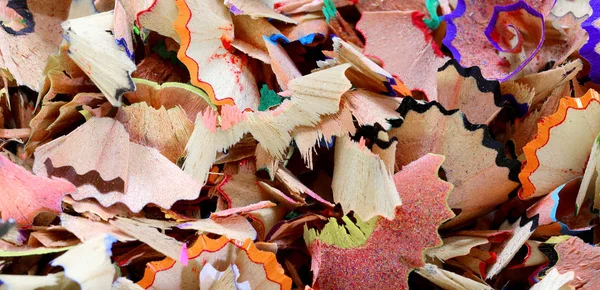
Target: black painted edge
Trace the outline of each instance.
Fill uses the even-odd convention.
[[[455,59],[449,59],[442,67],[438,68],[438,72],[441,72],[448,68],[448,67],[453,66],[456,70],[462,77],[467,78],[471,77],[475,79],[478,88],[481,92],[486,93],[492,92],[494,96],[494,104],[498,107],[502,107],[506,102],[502,95],[500,87],[500,82],[496,80],[488,80],[483,77],[480,68],[476,66],[465,68],[460,65]]]
[[[481,124],[473,124],[468,121],[465,115],[461,113],[458,109],[452,110],[447,110],[440,104],[436,100],[428,103],[421,103],[410,97],[405,97],[396,111],[401,114],[402,118],[397,120],[398,126],[392,126],[396,128],[400,127],[403,123],[406,116],[409,111],[414,111],[420,114],[424,113],[433,107],[435,107],[443,114],[447,116],[459,113],[463,120],[464,127],[470,131],[483,130],[483,138],[481,142],[486,148],[494,149],[497,153],[495,160],[497,166],[501,167],[505,167],[509,169],[509,179],[520,184],[518,176],[521,169],[521,163],[517,160],[507,158],[504,151],[505,148],[503,144],[493,139],[490,134],[488,126]]]
[[[9,0],[6,6],[7,7],[13,10],[24,19],[25,28],[21,29],[22,30],[17,31],[9,27],[4,25],[5,24],[0,20],[0,25],[7,33],[18,36],[28,34],[34,32],[35,26],[35,22],[33,18],[33,14],[29,10],[27,4],[27,0]]]

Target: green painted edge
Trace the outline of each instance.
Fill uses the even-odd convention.
[[[430,19],[424,19],[423,22],[432,30],[434,30],[438,28],[441,22],[441,17],[437,15],[437,9],[439,5],[439,4],[438,0],[425,0],[425,4],[429,14],[430,14]]]
[[[260,97],[258,109],[260,111],[266,111],[281,104],[282,100],[280,96],[273,90],[269,89],[269,87],[265,84],[263,84],[259,91],[260,93]]]
[[[335,5],[333,2],[333,0],[324,0],[323,3],[322,11],[326,19],[326,23],[330,23],[331,19],[336,17],[336,14],[337,10]]]
[[[306,245],[310,245],[317,239],[326,244],[348,249],[351,248],[357,248],[363,246],[368,240],[375,228],[379,219],[378,217],[374,217],[370,220],[364,223],[358,216],[354,216],[358,222],[354,223],[347,216],[343,216],[342,219],[345,225],[340,225],[335,218],[329,218],[329,222],[325,226],[321,232],[317,233],[316,229],[308,229],[305,223],[303,237],[305,241]]]
[[[38,248],[29,250],[21,251],[10,251],[0,250],[0,257],[19,257],[24,256],[41,255],[45,254],[61,252],[66,251],[76,246],[67,246],[69,247],[55,248]]]

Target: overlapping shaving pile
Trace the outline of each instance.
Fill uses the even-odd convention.
[[[0,288],[17,289],[565,289],[594,289],[600,272],[597,224],[600,205],[600,66],[599,1],[543,0],[446,1],[428,0],[99,0],[89,1],[7,0],[0,5]]]

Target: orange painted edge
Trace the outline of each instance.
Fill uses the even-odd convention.
[[[185,0],[175,0],[179,12],[174,24],[174,28],[181,38],[180,48],[177,54],[177,56],[182,63],[187,67],[190,72],[190,82],[194,85],[205,91],[213,103],[218,106],[229,104],[230,105],[235,105],[235,101],[231,98],[217,99],[214,91],[212,87],[209,83],[201,81],[198,77],[199,73],[199,64],[193,59],[187,55],[187,50],[189,49],[191,41],[191,33],[187,26],[192,16],[192,12]],[[206,0],[198,0],[202,2]]]
[[[277,261],[275,254],[271,252],[267,252],[261,251],[257,248],[252,240],[246,239],[242,245],[236,244],[239,248],[246,251],[250,260],[255,263],[262,264],[266,274],[267,279],[271,281],[280,285],[280,289],[284,289],[286,290],[291,289],[292,285],[292,281],[290,277],[286,276],[282,267]]]
[[[202,234],[192,247],[188,248],[188,259],[192,260],[196,258],[204,252],[215,252],[225,247],[228,243],[232,243],[239,249],[246,252],[251,262],[263,265],[267,279],[280,285],[280,289],[291,289],[292,285],[292,279],[285,275],[284,271],[277,261],[275,254],[269,252],[265,252],[258,250],[252,240],[247,239],[243,242],[229,239],[223,236],[218,239],[212,239]],[[136,284],[145,289],[151,287],[154,282],[156,273],[170,269],[174,265],[176,261],[168,257],[160,261],[147,263],[143,278]]]
[[[596,91],[590,89],[585,95],[579,98],[564,97],[560,101],[559,107],[555,113],[542,119],[538,124],[538,132],[534,139],[525,145],[523,149],[526,159],[523,164],[522,170],[519,175],[519,179],[523,185],[519,193],[519,197],[523,200],[535,197],[536,186],[531,182],[530,177],[540,167],[540,162],[537,156],[537,150],[542,148],[548,143],[550,136],[550,130],[564,122],[567,116],[568,109],[585,110],[593,100],[600,103],[600,97]]]
[[[404,84],[399,78],[394,78],[396,83],[397,84],[390,86],[398,93],[399,93],[404,96],[411,96],[412,98],[412,93]]]
[[[216,181],[218,177],[218,175],[216,174],[209,174],[209,176],[207,182],[208,185],[216,185]],[[215,165],[214,164],[210,170],[210,173],[219,173],[220,170],[219,170],[218,166]]]
[[[176,261],[168,257],[163,260],[152,262],[147,263],[147,266],[144,272],[144,275],[142,279],[136,283],[139,286],[144,289],[147,289],[154,284],[155,277],[158,272],[170,269],[175,263]],[[189,253],[189,248],[188,251]]]
[[[172,219],[178,222],[186,222],[196,220],[196,219],[185,216],[178,213],[174,211],[169,209],[165,209],[161,207],[160,209],[161,211],[167,219]]]

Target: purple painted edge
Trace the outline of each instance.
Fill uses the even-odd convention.
[[[466,5],[464,0],[458,0],[456,8],[450,13],[443,16],[444,20],[446,20],[447,26],[446,30],[446,34],[443,39],[442,42],[451,52],[454,58],[460,63],[461,55],[457,48],[453,46],[452,41],[456,38],[457,30],[456,24],[454,24],[453,20],[460,17],[465,13],[466,9]]]
[[[496,25],[500,13],[503,12],[514,11],[520,9],[524,9],[531,15],[535,17],[540,18],[542,25],[541,38],[537,46],[533,52],[516,68],[505,76],[496,80],[500,81],[504,81],[512,77],[526,66],[537,53],[541,48],[544,42],[545,38],[545,25],[544,16],[539,12],[522,0],[520,1],[509,5],[503,6],[495,6],[491,21],[486,28],[484,33],[492,45],[497,49],[501,51],[504,51],[498,44],[491,39],[491,33]]]
[[[243,11],[238,8],[234,5],[232,5],[228,8],[230,8],[231,13],[235,14],[233,15],[238,15],[243,13]]]
[[[523,117],[528,113],[529,109],[529,104],[525,103],[519,103],[514,96],[514,95],[510,94],[506,94],[502,96],[514,109],[516,112],[518,118],[522,118]]]
[[[187,223],[184,223],[177,225],[177,228],[181,229],[190,225],[192,224],[189,222],[185,222]]]
[[[497,23],[500,12],[508,12],[517,10],[521,9],[525,9],[527,12],[535,17],[540,18],[543,22],[544,18],[543,15],[534,9],[522,0],[515,3],[504,6],[495,6],[493,14],[491,19],[484,31],[484,33],[492,45],[497,49],[503,52],[507,52],[502,48],[492,39],[491,35]],[[513,27],[515,25],[509,25]]]
[[[387,78],[387,82],[383,82],[383,85],[386,87],[387,91],[388,92],[382,92],[385,94],[392,97],[397,97],[398,95],[394,90],[392,87],[392,86],[397,84],[394,78],[385,76]]]
[[[592,25],[596,20],[600,18],[600,0],[591,0],[590,5],[592,8],[592,15],[581,24],[581,26],[588,34],[588,41],[581,47],[579,51],[581,56],[587,60],[591,65],[589,76],[591,80],[595,83],[600,83],[600,55],[595,50],[596,45],[600,42],[600,30]]]
[[[496,79],[499,81],[503,81],[508,79],[521,70],[524,66],[528,64],[535,55],[540,50],[545,38],[545,24],[543,15],[541,13],[534,9],[522,0],[519,1],[519,2],[505,6],[496,6],[494,9],[494,13],[488,27],[490,26],[493,21],[494,25],[498,18],[497,14],[502,11],[511,11],[509,7],[519,5],[524,5],[523,8],[536,17],[540,17],[542,20],[542,36],[541,40],[533,53],[514,70],[503,78]],[[466,10],[466,5],[464,0],[458,0],[456,8],[449,14],[444,15],[444,19],[447,23],[447,27],[446,34],[442,42],[451,52],[454,58],[460,63],[461,59],[461,55],[457,48],[451,42],[456,38],[457,32],[457,27],[453,20],[462,16],[463,16]],[[492,41],[491,41],[495,48],[500,48]],[[599,3],[600,0],[592,0],[592,2]],[[598,55],[598,60],[600,63],[600,55]],[[600,71],[598,71],[598,75],[600,78]],[[552,1],[556,4],[556,0]],[[599,33],[599,38],[600,36],[600,30]]]

